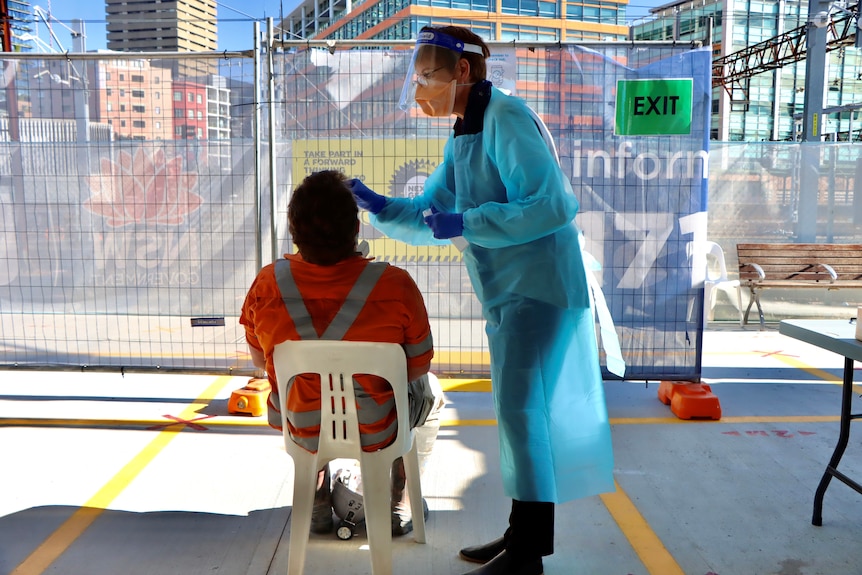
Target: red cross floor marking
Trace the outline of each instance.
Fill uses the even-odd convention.
[[[193,422],[215,417],[215,415],[205,415],[189,420],[184,419],[171,415],[165,414],[163,417],[174,421],[171,423],[160,424],[147,428],[149,430],[155,430],[168,427],[177,423],[180,423],[186,425],[192,429],[199,431],[206,431],[209,429],[202,425]]]
[[[781,350],[769,352],[757,350],[752,350],[753,353],[757,353],[762,354],[761,357],[779,356],[790,357],[799,357],[796,355],[786,354]]]

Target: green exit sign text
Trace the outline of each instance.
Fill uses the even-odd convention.
[[[615,135],[630,136],[657,135],[686,135],[691,133],[693,83],[692,79],[647,79],[643,80],[621,80],[617,81]]]

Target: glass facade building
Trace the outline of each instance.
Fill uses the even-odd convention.
[[[10,44],[12,52],[29,52],[33,51],[32,29],[33,13],[30,0],[6,0],[5,7],[7,12],[4,16],[9,18],[9,22],[11,34],[11,40]],[[0,38],[3,34],[3,27],[0,25]]]
[[[808,2],[804,0],[702,0],[674,2],[652,9],[650,17],[632,24],[631,40],[666,40],[697,41],[713,45],[713,58],[719,58],[795,30],[803,34],[808,18]],[[730,90],[720,87],[713,88],[712,138],[724,141],[778,141],[795,140],[802,136],[800,118],[803,111],[805,84],[805,59],[771,70],[765,69]],[[829,109],[862,102],[862,55],[851,45],[827,52],[827,71],[824,104],[824,139],[860,139],[858,111],[848,109],[826,114]]]
[[[584,0],[370,0],[355,2],[348,0],[306,0],[291,12],[281,24],[287,39],[346,39],[403,40],[415,38],[418,30],[427,25],[456,25],[468,27],[487,40],[511,41],[515,40],[536,41],[588,41],[623,40],[627,38],[626,7],[629,1]]]

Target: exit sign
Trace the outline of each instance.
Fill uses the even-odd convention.
[[[687,135],[691,133],[693,87],[693,79],[645,79],[641,80],[617,80],[615,135],[632,136],[657,135]]]

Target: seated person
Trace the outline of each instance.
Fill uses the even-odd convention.
[[[319,432],[320,378],[315,376],[298,376],[289,385],[286,398],[279,398],[272,356],[275,345],[288,340],[323,339],[400,343],[407,356],[411,425],[417,427],[416,438],[421,467],[436,438],[443,399],[438,386],[429,381],[428,373],[433,355],[432,335],[423,297],[409,273],[399,268],[367,258],[355,250],[359,229],[358,208],[341,172],[324,171],[310,174],[294,191],[288,206],[289,232],[299,251],[261,269],[245,298],[240,318],[254,365],[265,370],[272,387],[268,402],[269,425],[281,430],[281,409],[287,408],[288,431],[295,442],[312,452],[316,450]],[[384,379],[369,375],[356,378],[358,412],[363,449],[371,452],[392,442],[397,424],[392,389]],[[403,463],[399,457],[392,469],[392,535],[408,534],[413,528]],[[312,521],[312,531],[325,534],[333,529],[329,465],[320,471]]]

